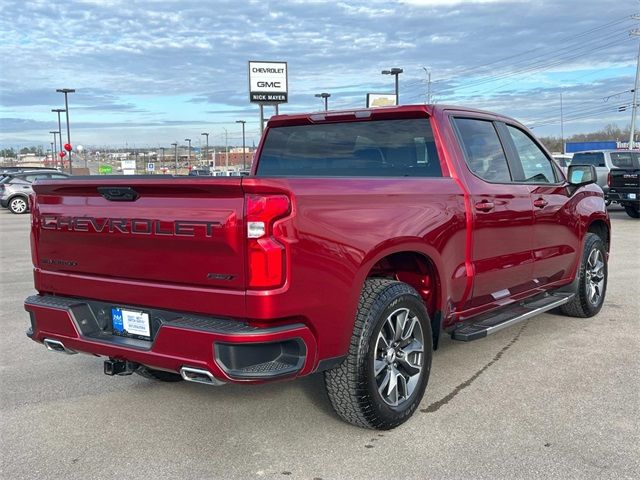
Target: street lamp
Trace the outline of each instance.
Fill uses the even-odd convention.
[[[328,93],[321,93],[319,94],[315,94],[315,98],[316,97],[324,99],[325,112],[326,111],[328,110],[328,98],[332,95]]]
[[[53,140],[52,147],[53,147],[52,151],[53,153],[56,149],[57,151],[57,144],[56,135],[59,134],[59,131],[50,131],[49,133],[53,134]],[[57,158],[54,157],[58,154],[54,155],[53,156],[52,161],[54,162],[54,166],[58,167],[57,166]]]
[[[208,150],[208,144],[209,134],[208,132],[205,132],[201,133],[201,135],[206,137],[205,156],[205,158],[207,166],[209,165]]]
[[[188,167],[192,166],[191,165],[191,139],[189,138],[185,138],[184,141],[188,142]]]
[[[178,155],[177,148],[178,144],[179,143],[175,142],[170,145],[174,146],[175,150],[175,173],[177,176],[178,168]]]
[[[51,111],[58,114],[58,123],[59,131],[58,129],[59,139],[59,145],[60,147],[59,152],[63,151],[62,143],[61,124],[61,119],[60,114],[66,110],[64,109],[52,109]]]
[[[393,75],[395,78],[395,89],[396,101],[396,105],[399,105],[399,91],[398,78],[399,74],[403,73],[403,69],[394,67],[389,70],[383,70],[381,73],[385,75]]]
[[[65,98],[66,123],[67,129],[67,142],[71,147],[69,116],[68,99],[67,97],[68,93],[74,93],[75,89],[62,88],[64,89],[57,89],[56,92],[63,93]],[[69,153],[69,173],[72,174],[72,154],[70,148]],[[62,141],[59,142],[62,144]]]
[[[245,145],[245,127],[246,121],[242,120],[237,120],[236,123],[238,123],[242,124],[242,144],[243,164],[243,170],[246,170],[246,166]]]

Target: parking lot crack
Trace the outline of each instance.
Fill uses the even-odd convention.
[[[468,379],[457,386],[447,395],[441,399],[431,404],[426,408],[420,411],[424,413],[432,413],[437,411],[442,407],[450,402],[456,395],[469,386],[481,375],[494,364],[517,342],[528,323],[526,321],[520,328],[513,338],[499,351],[496,354],[491,361],[490,361],[475,373]]]

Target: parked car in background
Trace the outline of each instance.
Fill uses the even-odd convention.
[[[33,193],[32,184],[36,179],[61,179],[69,177],[69,175],[53,169],[46,170],[42,169],[5,174],[0,180],[0,205],[4,208],[8,208],[13,214],[22,214],[28,212],[28,199],[30,194]]]
[[[552,157],[561,168],[566,169],[569,165],[571,162],[573,155],[573,154],[552,153]]]
[[[613,156],[614,163],[616,167],[610,170],[607,183],[609,188],[608,195],[611,202],[619,203],[625,210],[628,215],[633,218],[640,218],[640,152],[629,151],[625,152],[616,152]]]
[[[212,174],[211,170],[207,167],[202,167],[200,168],[194,168],[189,171],[188,175],[191,176],[212,176]]]
[[[609,190],[608,179],[611,168],[627,168],[630,161],[630,156],[636,156],[640,155],[639,151],[619,150],[591,150],[593,151],[576,152],[571,161],[571,165],[593,165],[596,169],[598,178],[597,183],[603,190],[605,195],[605,199],[608,206],[613,200],[609,195]]]
[[[0,175],[11,173],[18,173],[26,171],[32,171],[41,170],[50,171],[54,170],[59,171],[59,170],[49,167],[38,167],[16,166],[9,166],[7,167],[0,167]]]

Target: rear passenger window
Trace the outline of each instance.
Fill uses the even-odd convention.
[[[597,167],[606,167],[604,153],[600,152],[585,152],[583,153],[575,153],[571,161],[571,165],[593,165]]]
[[[274,127],[269,129],[259,160],[257,174],[263,176],[341,176],[434,177],[443,176],[431,127],[428,118],[346,122],[292,126]]]
[[[526,183],[556,183],[555,171],[549,159],[530,137],[524,132],[514,127],[506,125],[512,139],[524,172],[524,178],[520,179]]]
[[[455,118],[454,122],[459,134],[468,167],[474,174],[485,180],[495,183],[505,183],[511,181],[511,176],[505,154],[495,128],[492,122],[483,120],[466,118]]]
[[[612,164],[615,168],[627,169],[636,168],[640,168],[639,157],[637,153],[633,152],[611,152],[610,156]]]

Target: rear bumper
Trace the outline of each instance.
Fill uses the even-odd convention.
[[[48,295],[36,295],[25,299],[25,308],[30,315],[31,327],[26,334],[36,342],[43,343],[45,339],[62,342],[66,349],[133,362],[157,369],[175,372],[179,372],[182,366],[206,370],[221,382],[254,383],[306,375],[314,370],[317,352],[316,339],[309,328],[299,323],[269,328],[260,328],[241,321],[144,308],[150,313],[152,341],[112,335],[110,308],[117,305],[105,302]],[[133,306],[125,306],[131,308],[142,308]]]
[[[629,204],[640,205],[640,191],[635,190],[633,191],[629,190],[629,191],[621,189],[610,189],[608,195],[608,200],[619,203],[624,204]]]

